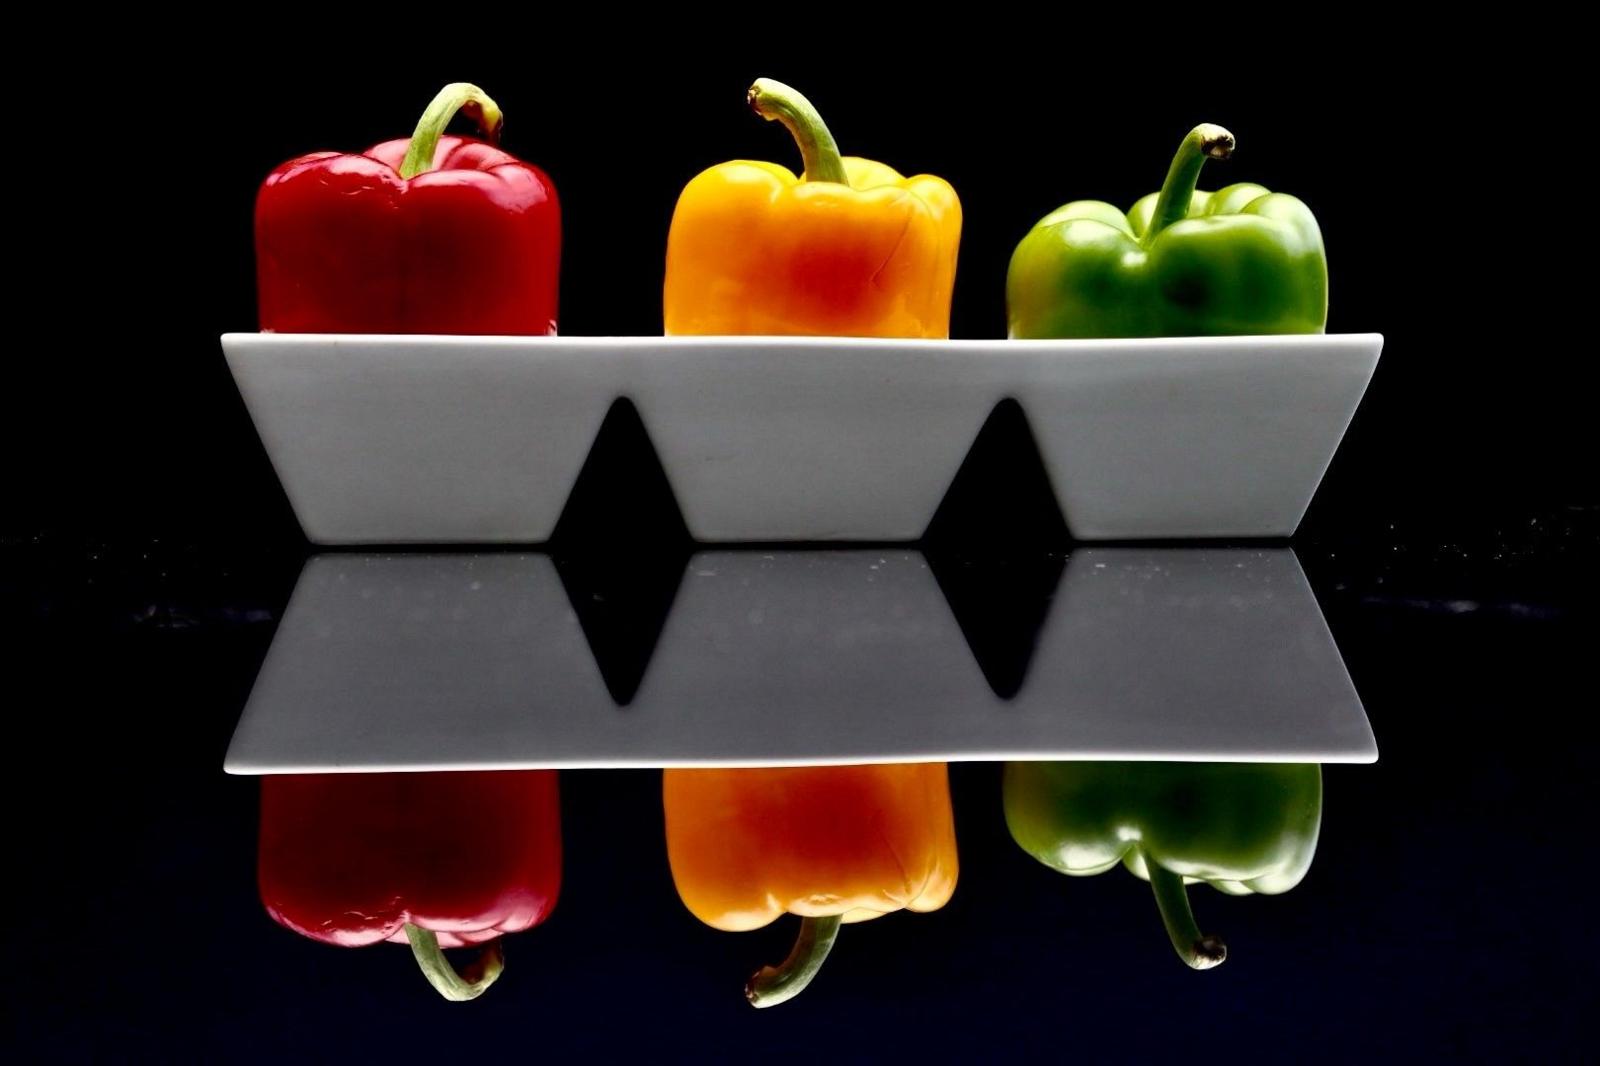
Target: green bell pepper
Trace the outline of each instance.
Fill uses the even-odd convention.
[[[1018,845],[1047,866],[1070,875],[1096,875],[1120,863],[1150,884],[1173,947],[1188,966],[1202,970],[1222,963],[1228,951],[1220,937],[1201,934],[1189,906],[1185,885],[1204,880],[1227,894],[1280,893],[1297,886],[1311,864],[1320,830],[1322,789],[1318,764],[1244,764],[1013,762],[1003,768],[1003,804],[1008,827]]]
[[[1234,137],[1223,128],[1203,123],[1190,132],[1180,147],[1161,191],[1142,198],[1126,215],[1103,201],[1074,201],[1047,215],[1025,236],[1013,253],[1007,276],[1008,328],[1013,338],[1080,338],[1322,333],[1327,316],[1327,263],[1320,229],[1309,208],[1299,199],[1252,184],[1233,184],[1210,194],[1194,188],[1206,158],[1227,159],[1235,145]]]

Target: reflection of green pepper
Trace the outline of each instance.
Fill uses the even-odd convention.
[[[1127,214],[1103,201],[1073,201],[1043,218],[1015,249],[1006,279],[1009,334],[1016,338],[1075,338],[1322,333],[1327,317],[1327,265],[1320,229],[1309,208],[1297,198],[1252,184],[1234,184],[1209,194],[1194,188],[1207,158],[1226,158],[1235,146],[1229,131],[1209,124],[1196,127],[1181,144],[1162,190],[1140,200]]]
[[[1322,790],[1320,767],[1313,764],[1242,764],[1014,762],[1004,766],[1004,812],[1012,836],[1023,849],[1053,869],[1072,875],[1096,875],[1121,862],[1135,875],[1150,881],[1173,947],[1187,964],[1199,970],[1215,966],[1226,958],[1226,947],[1219,937],[1201,935],[1189,906],[1184,885],[1204,880],[1226,894],[1281,893],[1298,885],[1312,862],[1320,827]]]

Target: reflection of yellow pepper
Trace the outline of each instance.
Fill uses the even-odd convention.
[[[862,766],[663,771],[668,853],[674,880],[685,905],[700,920],[720,930],[743,931],[765,926],[787,911],[804,917],[796,949],[781,967],[766,967],[752,978],[745,992],[756,1006],[774,1005],[800,992],[820,968],[841,923],[863,921],[898,910],[933,911],[949,900],[956,882],[958,861],[945,763]]]
[[[948,338],[951,300],[961,225],[961,208],[951,185],[929,174],[906,178],[884,164],[853,157],[842,158],[822,119],[798,91],[762,78],[749,90],[750,105],[763,117],[784,122],[800,145],[806,170],[799,180],[784,167],[764,162],[734,161],[705,170],[684,188],[675,210],[669,235],[664,296],[665,331],[669,334],[747,334]]]

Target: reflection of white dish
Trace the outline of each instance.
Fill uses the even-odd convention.
[[[922,534],[988,414],[1003,398],[1017,398],[1026,414],[1070,528],[1079,539],[1282,537],[1293,534],[1367,386],[1383,343],[1376,334],[1083,341],[915,341],[817,338],[531,338],[229,334],[222,341],[233,374],[306,534],[317,543],[540,542],[549,537],[607,410],[619,396],[636,403],[691,531],[701,541],[916,539]]]
[[[691,559],[642,683],[627,707],[613,702],[550,559],[541,555],[326,555],[307,563],[226,757],[232,773],[698,765],[769,765],[1010,759],[1370,762],[1378,755],[1369,724],[1297,561],[1289,549],[1090,550],[1075,552],[1066,567],[1018,694],[1004,701],[987,684],[931,571],[917,552],[702,552]]]

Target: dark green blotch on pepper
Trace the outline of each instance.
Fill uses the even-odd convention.
[[[1013,762],[1003,768],[1004,812],[1012,837],[1025,851],[1049,867],[1070,875],[1096,875],[1120,864],[1151,884],[1173,947],[1185,963],[1198,970],[1218,965],[1227,955],[1222,939],[1200,932],[1189,905],[1185,885],[1203,881],[1230,895],[1283,893],[1298,884],[1311,866],[1320,829],[1322,797],[1321,767],[1314,764],[1245,764]]]
[[[1309,208],[1300,199],[1253,184],[1233,184],[1210,194],[1194,188],[1207,158],[1227,158],[1234,149],[1234,137],[1221,127],[1203,123],[1188,134],[1175,157],[1162,190],[1140,199],[1126,215],[1108,202],[1075,200],[1044,217],[1013,252],[1007,278],[1008,329],[1012,338],[1091,338],[1322,333],[1327,325],[1327,261],[1320,229]]]

